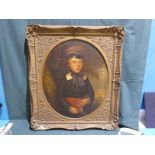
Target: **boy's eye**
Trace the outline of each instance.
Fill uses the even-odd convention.
[[[74,63],[76,63],[76,61],[71,61]]]

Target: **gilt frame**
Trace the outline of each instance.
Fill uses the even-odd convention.
[[[124,38],[125,32],[124,27],[120,26],[57,26],[35,25],[27,25],[27,36],[29,55],[29,83],[31,98],[31,128],[34,130],[44,130],[56,128],[60,128],[72,130],[78,130],[90,128],[98,128],[108,130],[112,130],[118,127],[119,121],[119,107],[120,85],[121,62],[122,54],[122,45]],[[93,112],[87,116],[79,118],[69,118],[61,115],[54,110],[48,103],[44,94],[41,80],[42,80],[43,69],[47,56],[52,48],[53,48],[60,43],[72,39],[77,39],[85,41],[91,44],[97,48],[101,53],[104,58],[108,68],[109,78],[109,82],[104,104],[102,105]]]

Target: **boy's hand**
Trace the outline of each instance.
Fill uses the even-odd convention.
[[[78,109],[74,107],[70,106],[69,108],[69,112],[73,114],[78,114],[82,112],[83,110],[83,108]]]
[[[88,96],[87,98],[81,99],[80,104],[82,106],[84,106],[90,103],[90,98]]]

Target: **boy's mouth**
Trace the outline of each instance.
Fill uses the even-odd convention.
[[[82,69],[78,68],[76,69],[74,70],[78,72]]]

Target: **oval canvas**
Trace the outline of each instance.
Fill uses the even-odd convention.
[[[55,111],[64,116],[71,118],[78,118],[86,116],[91,113],[102,104],[104,104],[105,99],[109,81],[108,80],[109,77],[108,72],[108,68],[104,58],[100,51],[93,45],[85,41],[76,39],[70,39],[72,40],[65,41],[61,43],[52,49],[47,58],[44,67],[42,81],[44,92],[48,102]]]

